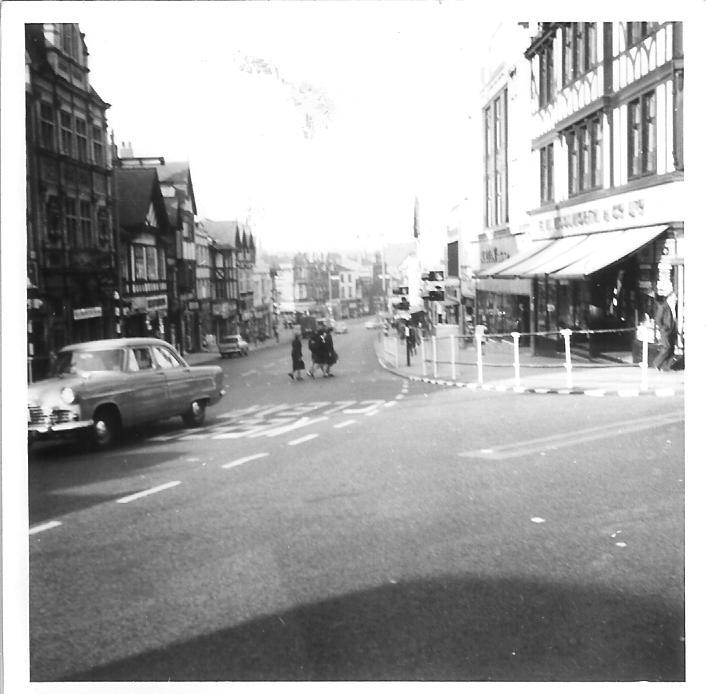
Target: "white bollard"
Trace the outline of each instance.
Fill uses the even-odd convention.
[[[425,347],[425,339],[422,335],[420,342],[421,353],[422,369],[422,376],[426,377],[426,370]]]
[[[477,381],[479,385],[483,385],[483,355],[482,348],[486,327],[483,325],[476,325],[475,330],[475,338],[477,353]]]
[[[449,336],[450,342],[450,348],[451,370],[451,379],[455,381],[456,379],[456,347],[455,338],[454,334]]]
[[[648,331],[646,326],[642,325],[638,327],[638,337],[642,342],[641,380],[641,390],[648,390]]]
[[[513,339],[514,343],[513,347],[514,349],[514,361],[515,381],[515,385],[518,389],[520,386],[520,367],[519,348],[519,344],[520,332],[512,332],[511,335]]]
[[[572,368],[570,346],[570,339],[572,332],[570,329],[561,329],[560,334],[564,337],[565,351],[565,356],[566,358],[565,363],[567,386],[568,389],[574,388],[573,387]]]
[[[434,378],[437,378],[437,347],[436,336],[433,334],[431,338],[432,342],[432,373]]]

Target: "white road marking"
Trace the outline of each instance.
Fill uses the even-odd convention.
[[[311,419],[305,417],[292,424],[286,425],[270,431],[265,432],[265,436],[270,437],[276,436],[307,426],[327,420],[329,418],[322,415],[322,417]]]
[[[379,409],[375,409],[364,413],[365,415],[366,416],[370,417],[375,415],[379,413],[380,411]]]
[[[241,374],[242,377],[246,377],[250,375],[253,375],[258,373],[258,370],[250,370]]]
[[[351,425],[356,423],[356,420],[347,420],[343,422],[335,425],[334,424],[334,428],[343,428]]]
[[[263,368],[270,368],[275,366],[277,364],[274,362],[270,362],[268,363],[263,365]]]
[[[297,439],[288,442],[288,445],[293,446],[316,438],[320,435],[312,433]]]
[[[38,533],[61,526],[63,524],[58,521],[50,521],[45,523],[35,526],[29,529],[29,535],[37,534]]]
[[[387,408],[391,407],[398,404],[398,402],[396,401],[388,401],[390,402],[386,402],[383,406]]]
[[[494,459],[501,460],[536,453],[543,454],[544,451],[613,436],[640,431],[658,426],[676,423],[684,420],[684,413],[669,413],[652,417],[611,423],[539,438],[516,442],[492,449],[484,449],[458,453],[461,457]]]
[[[245,463],[254,460],[269,456],[269,452],[263,452],[261,453],[253,454],[222,465],[222,468],[225,469],[231,468]]]
[[[188,440],[198,440],[206,438],[210,438],[211,434],[189,434],[187,435],[182,436],[178,439],[181,441]]]
[[[394,399],[399,400],[403,399],[404,395],[400,394],[394,397],[396,398]]]
[[[287,409],[290,407],[288,404],[280,404],[278,405],[272,406],[262,410],[257,413],[257,417],[263,417],[268,414],[270,414]]]
[[[269,429],[269,425],[261,425],[259,426],[252,426],[242,431],[232,432],[228,432],[212,436],[212,439],[217,440],[243,438],[241,437],[249,436],[256,432],[266,429]]]
[[[349,408],[342,410],[346,414],[363,414],[368,412],[382,405],[386,401],[382,400],[363,400],[360,404],[365,406],[358,408]]]
[[[150,437],[146,439],[148,441],[167,442],[178,438],[182,436],[181,432],[180,434],[169,435],[165,435]]]
[[[343,409],[354,405],[357,401],[336,401],[336,405],[332,408],[329,409],[324,412],[325,415],[329,415],[335,412],[337,412]]]
[[[179,481],[173,481],[127,496],[116,500],[117,503],[128,503],[133,501],[159,492],[176,486],[182,483]]]

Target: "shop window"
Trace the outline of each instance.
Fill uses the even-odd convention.
[[[540,185],[541,189],[540,194],[542,204],[553,201],[554,199],[554,157],[553,144],[550,144],[540,149]]]
[[[110,234],[108,221],[108,212],[106,206],[99,206],[97,210],[98,234],[99,242],[104,245],[108,244],[110,238]]]
[[[50,196],[47,200],[45,208],[46,228],[48,237],[53,240],[61,236],[61,212],[58,197],[54,196]]]
[[[656,99],[655,92],[653,91],[642,95],[628,104],[628,144],[629,178],[634,178],[655,173],[656,169]]]
[[[40,104],[40,129],[42,146],[48,149],[54,149],[54,131],[55,127],[54,122],[54,110],[51,104],[44,102]]]
[[[89,247],[92,245],[93,237],[92,211],[90,202],[81,200],[79,205],[80,219],[81,242],[84,247]]]

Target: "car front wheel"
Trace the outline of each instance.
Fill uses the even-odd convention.
[[[120,421],[117,413],[109,409],[101,409],[96,412],[93,419],[94,421],[91,431],[90,442],[93,447],[100,450],[106,449],[116,442],[120,429]]]
[[[190,427],[197,427],[202,426],[205,420],[206,406],[202,401],[194,400],[190,405],[187,411],[182,416],[183,422]]]

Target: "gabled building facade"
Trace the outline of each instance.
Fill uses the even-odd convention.
[[[174,259],[174,247],[172,229],[162,195],[156,170],[148,168],[116,168],[115,177],[118,211],[121,288],[120,294],[122,299],[120,327],[120,333],[127,337],[153,336],[169,340],[167,321],[169,305],[168,268],[170,259]]]
[[[107,130],[106,112],[109,106],[90,85],[87,46],[77,24],[27,24],[25,28],[26,74],[27,236],[29,378],[45,377],[49,368],[51,354],[70,342],[110,337],[115,335],[114,295],[117,290],[117,260],[113,221],[113,200]]]

